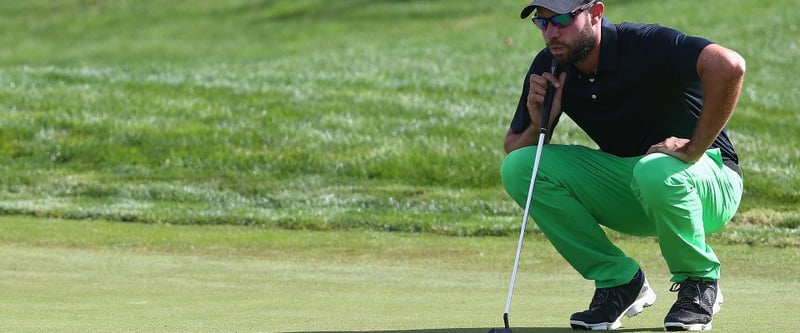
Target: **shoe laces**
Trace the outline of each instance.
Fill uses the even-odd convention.
[[[609,297],[611,293],[611,288],[598,288],[595,292],[592,299],[590,304],[590,308],[592,308],[600,306],[606,302],[606,301]]]
[[[680,305],[694,306],[698,306],[701,304],[700,299],[701,294],[698,286],[699,282],[690,280],[686,280],[679,283],[675,283],[670,287],[669,292],[678,292],[676,303]]]

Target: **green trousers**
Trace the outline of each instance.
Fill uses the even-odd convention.
[[[639,264],[624,253],[607,238],[604,227],[634,236],[655,236],[674,282],[681,282],[689,278],[718,280],[720,276],[720,261],[706,241],[706,235],[721,229],[731,220],[739,205],[743,190],[742,178],[734,171],[724,166],[718,149],[709,149],[698,162],[690,164],[668,155],[657,153],[636,157],[622,158],[583,146],[547,144],[543,148],[530,213],[533,220],[559,253],[585,278],[594,281],[597,289],[627,284],[639,268]],[[513,151],[506,156],[501,169],[503,182],[507,192],[520,206],[525,207],[536,147],[530,146]]]

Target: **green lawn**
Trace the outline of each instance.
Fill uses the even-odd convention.
[[[0,135],[0,213],[76,219],[95,218],[149,223],[254,225],[322,230],[356,229],[439,233],[449,235],[515,235],[520,211],[503,192],[499,176],[503,139],[531,56],[542,47],[541,38],[531,23],[517,19],[522,2],[343,0],[333,3],[321,1],[198,0],[193,2],[33,0],[0,2],[0,12],[8,13],[0,24]],[[721,236],[726,243],[769,243],[776,246],[798,246],[800,187],[797,111],[800,93],[795,82],[800,66],[797,62],[800,8],[791,1],[730,0],[710,11],[707,4],[691,0],[653,1],[609,1],[606,15],[615,22],[631,20],[656,22],[706,37],[741,52],[749,64],[740,104],[730,123],[730,133],[741,156],[746,182],[744,198],[735,226]],[[564,120],[553,142],[590,144],[573,123]],[[752,18],[770,17],[768,25]]]
[[[448,237],[436,235],[358,231],[299,231],[237,226],[177,226],[136,224],[99,221],[72,221],[10,217],[0,219],[0,288],[3,292],[3,315],[0,326],[2,332],[350,332],[483,332],[500,325],[516,242],[512,237]],[[800,250],[737,245],[714,247],[724,264],[722,286],[726,301],[714,324],[716,332],[786,332],[797,328],[793,314],[800,306]],[[580,279],[540,236],[527,239],[509,319],[517,332],[568,332],[568,315],[587,306],[593,290],[593,283]],[[635,318],[623,320],[623,332],[661,331],[663,318],[674,299],[666,269],[653,241],[621,241],[621,247],[640,261],[659,297],[655,305]]]
[[[522,211],[504,193],[499,178],[502,144],[530,59],[543,45],[533,25],[517,18],[524,1],[401,0],[248,0],[142,1],[31,0],[0,2],[0,161],[0,332],[346,332],[482,332],[500,324]],[[747,60],[747,76],[739,105],[728,127],[739,154],[746,182],[742,206],[731,225],[709,238],[723,262],[723,285],[728,302],[714,324],[718,332],[778,332],[796,330],[800,250],[800,175],[797,171],[800,93],[799,76],[800,8],[794,1],[728,0],[713,4],[692,0],[608,1],[607,17],[614,21],[655,22],[708,38],[740,52]],[[510,318],[516,332],[565,331],[567,317],[587,305],[593,286],[578,277],[531,226]],[[626,332],[658,331],[672,299],[663,262],[652,239],[631,239],[611,232],[611,237],[641,262],[660,298],[655,307],[624,323]],[[567,118],[555,133],[554,142],[592,144]]]

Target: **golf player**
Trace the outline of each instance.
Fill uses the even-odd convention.
[[[520,99],[503,144],[507,154],[501,166],[503,183],[510,197],[523,207],[526,202],[536,147],[549,142],[537,142],[547,84],[556,87],[548,134],[557,126],[559,116],[566,113],[600,148],[552,143],[543,146],[530,215],[552,245],[580,275],[596,284],[588,309],[570,315],[570,325],[576,329],[606,330],[619,328],[622,315],[634,316],[657,299],[638,263],[608,240],[604,227],[634,236],[655,236],[670,273],[677,299],[664,318],[666,330],[711,330],[712,317],[719,309],[723,299],[719,286],[720,261],[706,241],[707,234],[720,230],[732,219],[740,203],[744,185],[737,155],[724,127],[737,105],[746,65],[740,54],[704,39],[658,25],[630,23],[615,24],[604,18],[605,4],[598,0],[535,0],[521,10],[522,19],[531,18],[547,45],[535,57],[525,77]],[[550,73],[553,57],[559,64],[555,76]]]

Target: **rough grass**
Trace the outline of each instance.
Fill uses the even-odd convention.
[[[503,156],[501,145],[531,55],[542,45],[531,24],[516,19],[520,4],[448,1],[338,1],[334,4],[315,0],[265,2],[240,0],[179,2],[137,1],[92,2],[32,0],[0,3],[3,14],[0,62],[0,213],[80,219],[95,218],[151,223],[259,225],[295,229],[337,230],[352,229],[428,232],[450,235],[508,235],[516,232],[520,211],[501,190],[498,168]],[[729,127],[742,161],[746,184],[742,207],[732,226],[719,235],[721,242],[797,246],[800,173],[796,173],[800,152],[797,147],[799,87],[793,84],[800,67],[790,55],[798,53],[798,7],[788,0],[765,2],[732,0],[709,13],[707,4],[686,0],[668,1],[624,1],[608,3],[608,17],[617,22],[629,20],[661,23],[703,36],[740,51],[748,61],[748,72],[740,104]],[[553,141],[590,144],[574,125],[565,120]],[[771,17],[769,27],[752,17]]]

